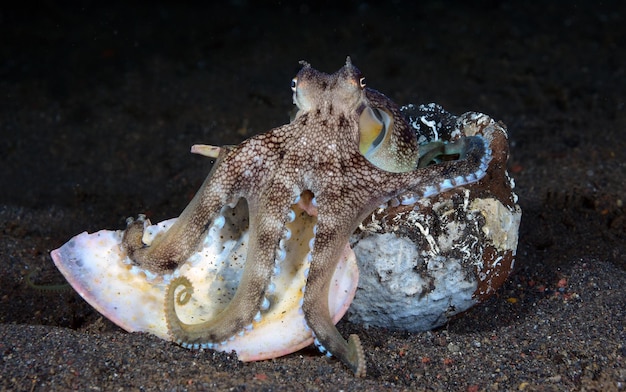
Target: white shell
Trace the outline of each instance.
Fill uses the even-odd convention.
[[[60,248],[50,252],[55,264],[75,290],[91,305],[110,320],[129,332],[140,331],[150,333],[170,341],[166,324],[164,309],[166,286],[173,276],[185,275],[195,287],[191,301],[184,306],[177,306],[177,316],[186,323],[201,323],[225,307],[236,290],[246,258],[248,234],[246,229],[247,213],[239,210],[234,214],[226,214],[226,224],[220,219],[210,228],[201,249],[171,275],[155,276],[133,266],[121,247],[122,231],[104,230],[91,234],[85,232],[76,236]],[[253,328],[214,348],[225,352],[236,351],[240,360],[251,361],[277,357],[299,350],[313,342],[311,331],[307,329],[299,306],[305,281],[304,272],[308,250],[307,241],[301,241],[302,236],[310,235],[314,224],[313,220],[300,217],[288,225],[292,233],[291,239],[285,242],[287,257],[281,264],[280,275],[271,279],[276,288],[269,298],[271,304],[258,323],[253,323]],[[358,279],[358,271],[354,255],[346,243],[346,250],[335,272],[329,294],[329,306],[335,323],[343,316],[353,299]],[[146,228],[143,241],[149,245],[156,235],[170,227],[176,219],[171,219]]]

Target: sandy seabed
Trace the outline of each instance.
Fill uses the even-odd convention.
[[[626,9],[622,2],[582,2],[541,5],[530,2],[421,2],[416,5],[394,2],[257,6],[244,2],[231,2],[216,8],[197,4],[97,4],[14,6],[0,10],[0,162],[0,256],[4,271],[0,279],[0,390],[156,390],[370,391],[392,390],[515,391],[626,390],[626,222],[623,197],[626,186],[625,112],[626,70]],[[303,58],[322,71],[333,72],[342,66],[348,54],[362,71],[369,84],[401,104],[437,102],[453,113],[480,111],[508,124],[511,149],[509,164],[523,212],[515,274],[495,296],[442,328],[424,333],[403,333],[339,322],[341,334],[359,333],[367,353],[368,375],[358,380],[336,359],[328,359],[311,348],[274,360],[243,364],[233,355],[209,351],[193,352],[145,334],[127,334],[99,315],[72,290],[34,290],[26,281],[49,285],[63,282],[48,254],[79,232],[122,228],[126,217],[144,211],[156,222],[179,214],[209,171],[210,161],[187,152],[194,143],[232,144],[286,122],[292,106],[290,82]]]

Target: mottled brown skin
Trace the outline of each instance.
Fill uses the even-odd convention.
[[[465,159],[416,170],[417,145],[407,134],[408,126],[399,113],[397,106],[385,96],[365,87],[361,74],[348,58],[345,66],[332,76],[315,70],[306,63],[293,81],[294,103],[300,108],[292,122],[251,138],[236,146],[221,150],[219,158],[205,183],[173,227],[149,246],[141,244],[144,223],[140,221],[130,222],[123,243],[131,259],[144,268],[161,273],[171,271],[183,263],[197,248],[207,228],[223,207],[244,198],[248,201],[250,218],[250,242],[244,271],[236,294],[226,309],[209,322],[195,325],[173,325],[171,332],[177,341],[189,345],[224,341],[250,325],[260,308],[273,272],[276,250],[283,234],[290,207],[302,192],[311,191],[317,203],[318,219],[314,245],[311,252],[312,259],[303,301],[304,318],[320,344],[354,371],[358,377],[366,374],[364,354],[357,335],[351,335],[348,341],[344,340],[332,322],[328,306],[329,284],[343,248],[360,222],[378,206],[406,191],[422,194],[433,187],[439,189],[443,179],[466,177],[470,183],[484,174],[486,148],[481,137],[467,138]],[[383,155],[395,160],[387,167],[384,159],[373,164],[359,151],[360,127],[377,121],[362,121],[372,107],[380,108],[393,117],[393,137],[385,142]]]

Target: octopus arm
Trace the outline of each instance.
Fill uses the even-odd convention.
[[[303,311],[307,325],[312,329],[317,347],[328,355],[334,355],[350,368],[359,377],[364,377],[366,373],[366,364],[363,347],[357,334],[352,334],[347,341],[341,336],[331,319],[327,299],[332,277],[344,245],[348,239],[349,233],[341,231],[350,217],[320,208],[315,239],[311,251],[311,264],[303,301]]]
[[[195,324],[187,324],[180,320],[176,313],[175,304],[184,305],[193,292],[191,285],[185,278],[172,281],[166,295],[165,312],[169,332],[175,341],[185,346],[195,348],[215,348],[237,334],[253,328],[255,322],[261,322],[261,311],[269,302],[266,293],[272,277],[277,271],[285,257],[285,251],[282,247],[282,239],[285,233],[285,224],[291,215],[290,206],[294,203],[291,195],[283,189],[275,189],[267,193],[273,195],[283,195],[283,199],[270,204],[266,200],[251,196],[248,200],[250,216],[250,237],[244,269],[236,293],[225,309],[207,321]],[[183,289],[177,293],[176,288],[181,285]],[[260,210],[257,206],[264,206]]]
[[[203,238],[207,229],[214,219],[218,218],[221,208],[229,204],[234,205],[240,198],[241,192],[237,183],[232,175],[237,166],[233,159],[241,148],[224,147],[220,149],[216,162],[200,189],[172,227],[166,232],[156,237],[149,246],[144,244],[142,240],[145,227],[151,223],[141,216],[136,220],[129,218],[127,228],[123,234],[122,247],[133,262],[143,268],[156,273],[166,273],[171,272],[187,260],[192,253],[196,251]]]
[[[424,198],[433,196],[459,186],[470,184],[478,181],[484,177],[492,158],[491,151],[488,146],[487,140],[481,136],[472,136],[461,139],[450,145],[443,151],[447,154],[455,154],[459,156],[458,160],[447,161],[424,167],[412,172],[396,174],[395,178],[389,179],[390,183],[399,182],[403,183],[402,187],[406,186],[405,191],[414,192],[417,198]]]

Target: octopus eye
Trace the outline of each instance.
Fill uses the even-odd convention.
[[[365,77],[361,77],[359,80],[359,83],[361,88],[365,88],[366,84],[365,81]]]
[[[297,82],[297,78],[293,78],[291,82],[291,88],[293,92],[296,92]]]

